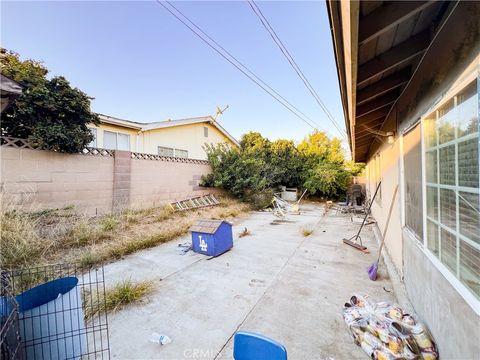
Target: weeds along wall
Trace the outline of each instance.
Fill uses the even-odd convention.
[[[121,211],[126,208],[144,208],[161,206],[168,202],[211,192],[211,190],[198,186],[201,176],[210,172],[209,162],[202,160],[171,158],[137,153],[91,148],[86,149],[83,154],[66,154],[32,149],[22,141],[12,142],[2,138],[0,187],[2,196],[2,206],[29,211],[35,211],[50,208],[59,208],[73,205],[81,213],[92,215]]]

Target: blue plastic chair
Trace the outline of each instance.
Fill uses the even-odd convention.
[[[238,331],[234,337],[234,341],[233,356],[234,360],[287,360],[287,352],[284,346],[276,341],[259,334],[242,331]]]

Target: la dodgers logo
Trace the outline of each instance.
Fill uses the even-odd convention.
[[[208,246],[205,240],[203,240],[201,235],[199,235],[199,240],[200,240],[199,244],[201,251],[206,252],[208,247]]]

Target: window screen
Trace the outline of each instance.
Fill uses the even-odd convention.
[[[104,148],[108,149],[129,151],[130,149],[130,136],[129,134],[125,134],[108,131],[104,131]]]
[[[123,150],[127,151],[130,150],[130,135],[126,134],[117,133],[117,149],[119,150]]]
[[[204,137],[208,137],[208,127],[204,127],[203,130],[204,128]]]
[[[411,230],[421,239],[423,238],[423,218],[422,195],[422,189],[421,176],[422,172],[421,153],[421,129],[419,124],[413,130],[403,136],[404,152],[404,172],[405,194],[405,222],[407,227]]]
[[[438,110],[428,116],[424,121],[425,162],[426,172],[427,248],[480,299],[480,218],[479,163],[479,125],[478,116],[479,112],[477,82],[473,81]]]
[[[186,150],[179,149],[175,149],[175,157],[184,158],[188,158],[188,151]]]
[[[108,131],[104,131],[104,148],[109,149],[113,149],[113,150],[117,148],[117,144],[116,133]]]
[[[174,156],[174,150],[173,148],[158,146],[158,155],[172,157]]]

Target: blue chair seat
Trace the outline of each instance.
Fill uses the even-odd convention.
[[[238,331],[234,337],[234,343],[233,356],[235,360],[287,360],[287,352],[284,346],[272,339],[266,337],[260,334],[242,331]]]

